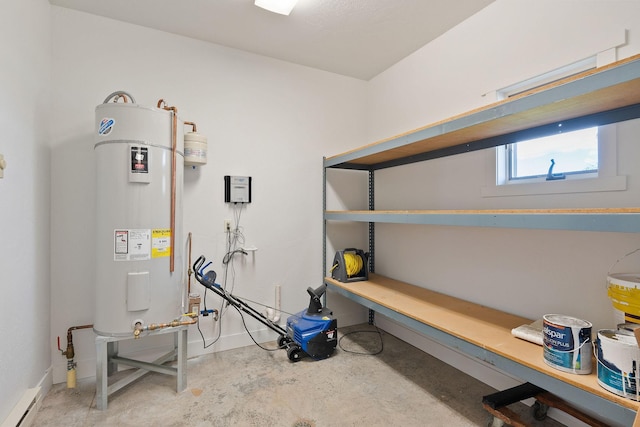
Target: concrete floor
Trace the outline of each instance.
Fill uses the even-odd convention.
[[[384,350],[378,355],[355,354],[347,351],[374,352],[380,346],[380,337],[375,331],[344,336],[335,354],[328,359],[320,361],[305,359],[296,363],[289,362],[284,350],[269,352],[253,346],[196,357],[188,361],[188,385],[185,391],[176,394],[175,377],[151,373],[110,396],[107,411],[95,410],[95,380],[80,380],[76,389],[67,389],[65,384],[56,384],[44,399],[35,421],[35,426],[192,426],[274,426],[297,427],[368,426],[486,426],[490,418],[481,405],[482,396],[496,392],[492,388],[445,364],[389,334],[382,332]],[[562,426],[550,418],[541,423],[532,419],[530,408],[519,403],[509,406],[536,426]],[[368,324],[339,330],[341,336],[350,331],[373,330]]]

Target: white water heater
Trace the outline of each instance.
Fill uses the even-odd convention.
[[[135,324],[139,322],[143,326],[151,323],[168,322],[180,316],[184,300],[183,278],[184,262],[183,258],[182,217],[184,124],[169,109],[140,106],[130,96],[131,102],[108,102],[110,98],[96,108],[95,147],[97,216],[96,221],[96,307],[94,329],[97,334],[109,336],[133,336]],[[119,94],[115,101],[128,98]]]

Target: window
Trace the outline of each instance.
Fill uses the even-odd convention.
[[[551,136],[520,141],[488,150],[486,183],[481,190],[482,197],[491,197],[572,193],[602,191],[618,191],[626,189],[626,177],[617,175],[617,124],[556,133]],[[497,99],[504,99],[534,88],[589,69],[597,66],[595,56],[496,91]]]
[[[506,153],[499,158],[498,168],[504,168],[504,172],[498,171],[498,186],[512,183],[533,182],[564,179],[571,175],[583,177],[587,174],[597,174],[598,168],[598,127],[563,133],[560,128],[558,134],[522,141],[516,141],[505,146]],[[499,99],[504,99],[538,87],[596,67],[596,55],[502,89],[496,92]]]
[[[506,154],[505,158],[507,171],[505,175],[507,181],[516,181],[529,180],[533,181],[565,179],[571,177],[579,177],[592,176],[598,172],[598,126],[585,129],[513,143],[505,146]]]
[[[626,176],[617,174],[617,123],[589,129],[597,130],[597,170],[587,171],[579,171],[581,167],[565,168],[565,160],[556,153],[547,152],[547,157],[539,161],[535,174],[521,163],[515,175],[521,178],[509,179],[509,173],[510,165],[508,159],[509,151],[508,146],[497,147],[493,150],[487,150],[487,174],[485,184],[481,189],[481,197],[494,197],[551,194],[574,193],[601,191],[620,191],[626,189]],[[565,174],[565,179],[546,181],[551,157],[556,161],[552,173],[557,174]],[[526,162],[528,154],[522,154],[527,141],[523,141],[518,144],[516,155]],[[585,149],[576,151],[590,154],[582,157],[588,159],[593,151]],[[538,140],[531,140],[532,145],[540,144]],[[571,135],[567,133],[561,135]]]

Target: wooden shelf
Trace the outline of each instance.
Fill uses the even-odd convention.
[[[525,135],[539,136],[557,133],[560,125],[564,131],[590,126],[601,125],[640,117],[640,54],[609,65],[575,75],[553,83],[451,118],[387,139],[325,159],[325,167],[373,170],[505,144]]]
[[[342,211],[325,211],[325,220],[386,223],[440,225],[511,228],[544,229],[587,231],[622,232],[640,232],[640,208],[628,207],[630,208],[586,208],[564,209],[509,209],[487,210],[370,210]]]
[[[568,394],[577,393],[583,405],[587,404],[595,396],[635,412],[640,408],[640,403],[617,395],[602,388],[597,382],[596,361],[592,360],[593,372],[588,375],[578,375],[561,371],[546,364],[543,359],[543,351],[542,347],[515,337],[510,333],[512,329],[523,324],[530,324],[532,320],[497,310],[382,276],[370,272],[368,281],[362,281],[343,283],[329,277],[325,277],[325,282],[334,290],[362,303],[366,306],[384,314],[385,309],[393,315],[397,314],[403,318],[415,321],[414,325],[426,325],[419,331],[454,348],[459,348],[463,342],[473,347],[464,349],[465,353],[501,367],[494,359],[510,361],[524,370],[514,373],[526,380],[535,377],[537,384],[553,393],[567,399],[572,397],[559,393],[555,388],[566,384],[576,389]],[[540,385],[540,378],[535,375],[540,374],[543,379],[551,379],[550,384]],[[614,414],[604,413],[602,415],[609,418]],[[633,419],[633,412],[627,413]],[[588,406],[593,409],[599,406]],[[412,322],[404,320],[405,324]]]
[[[372,171],[511,143],[516,141],[596,126],[640,118],[640,54],[609,65],[572,76],[496,103],[371,144],[324,159],[324,170],[332,167],[370,171],[369,204],[373,206]],[[622,425],[632,425],[640,404],[604,390],[597,382],[595,360],[592,375],[576,375],[563,372],[544,364],[541,347],[513,337],[510,329],[530,322],[530,320],[371,273],[368,281],[342,283],[330,278],[324,279],[331,289],[432,339],[549,391],[582,408],[586,408]],[[373,223],[415,224],[613,232],[640,232],[640,207],[623,208],[454,210],[384,210],[324,211],[324,221],[352,221],[369,223],[369,242],[373,254]],[[322,203],[326,210],[326,172]],[[325,258],[323,264],[326,270],[326,228],[325,224]]]

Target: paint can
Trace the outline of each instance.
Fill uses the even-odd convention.
[[[640,324],[640,274],[630,273],[612,274],[607,277],[607,293],[611,300],[614,310],[614,317],[615,323],[635,323]]]
[[[592,370],[591,336],[592,324],[588,321],[568,316],[555,314],[548,314],[543,316],[543,355],[545,363],[561,371],[578,374],[590,374]]]
[[[596,343],[597,373],[597,379],[600,386],[607,390],[620,396],[626,397],[633,400],[640,400],[637,384],[638,370],[638,363],[640,360],[640,349],[633,334],[626,330],[600,330],[597,335]]]

